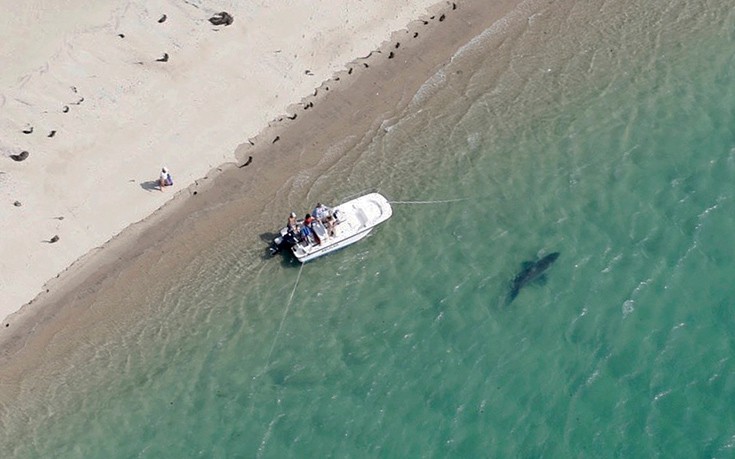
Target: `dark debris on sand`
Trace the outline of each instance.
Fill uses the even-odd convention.
[[[23,151],[19,154],[16,154],[10,155],[10,158],[17,162],[19,162],[23,161],[29,157],[29,152],[27,151]]]
[[[234,19],[229,13],[223,11],[212,16],[209,20],[213,25],[223,25],[228,26],[233,23]]]

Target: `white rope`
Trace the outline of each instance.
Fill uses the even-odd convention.
[[[269,365],[272,354],[275,347],[283,326],[291,304],[294,297],[295,292],[299,282],[300,278],[304,265],[302,262],[297,278],[289,298],[285,309],[278,329],[269,352],[263,372],[265,372]]]

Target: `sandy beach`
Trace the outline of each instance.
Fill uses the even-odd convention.
[[[156,11],[132,3],[95,14],[104,24],[68,35],[68,31],[58,32],[60,48],[34,71],[25,60],[14,83],[4,79],[2,156],[5,161],[0,188],[6,204],[2,211],[2,272],[3,357],[11,357],[21,348],[24,355],[45,353],[64,354],[64,343],[77,331],[108,316],[111,311],[77,314],[101,295],[115,296],[160,275],[192,255],[193,249],[217,239],[246,212],[259,217],[252,233],[278,226],[283,216],[263,208],[282,185],[308,167],[315,181],[326,150],[358,144],[363,135],[408,105],[418,89],[447,62],[458,49],[519,5],[510,0],[487,6],[482,2],[407,2],[385,8],[388,2],[364,2],[335,11],[303,4],[300,11],[284,4],[235,9],[230,5],[191,6],[160,2]],[[159,190],[156,183],[161,165],[167,165],[176,180],[173,189]],[[227,7],[234,20],[230,26],[213,26],[208,19]],[[29,150],[28,159],[17,163],[7,156]],[[168,61],[156,62],[167,51]]]
[[[337,74],[366,69],[356,58],[369,55],[395,31],[420,18],[429,19],[435,0],[388,1],[380,0],[343,2],[337,7],[330,2],[147,2],[121,1],[100,3],[81,0],[62,5],[38,0],[21,8],[3,1],[2,35],[0,101],[3,115],[0,124],[0,194],[4,203],[0,212],[0,272],[0,316],[7,317],[45,290],[44,285],[82,256],[98,248],[129,225],[145,218],[181,191],[207,175],[212,168],[239,161],[234,152],[242,142],[274,142],[257,134],[270,125],[284,124],[307,112],[303,108],[320,84]],[[175,180],[174,188],[159,192],[156,181],[161,167],[168,166]],[[232,17],[232,24],[215,25],[209,20],[224,10]],[[452,8],[450,2],[441,2],[433,10]]]

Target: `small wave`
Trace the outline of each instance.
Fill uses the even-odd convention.
[[[599,369],[595,369],[591,375],[590,375],[586,381],[586,385],[588,386],[592,384],[595,380],[597,380],[600,374],[600,370]]]
[[[622,308],[623,318],[625,319],[629,315],[635,310],[635,301],[631,299],[628,299],[623,303]]]
[[[458,49],[450,59],[449,67],[458,60],[466,58],[471,61],[478,61],[474,58],[479,54],[485,53],[491,42],[506,33],[512,25],[517,24],[522,27],[540,14],[535,12],[538,0],[525,0],[512,11],[496,21],[489,27]],[[413,108],[424,103],[436,93],[446,82],[446,75],[445,70],[441,69],[425,82],[415,94],[409,106]]]
[[[615,266],[619,263],[623,256],[622,254],[618,254],[610,260],[607,265],[601,272],[604,273],[610,273]]]
[[[409,105],[409,109],[415,109],[416,107],[424,104],[442,88],[446,83],[446,72],[442,69],[430,77],[419,89],[413,97]]]
[[[484,52],[490,40],[501,34],[506,33],[512,24],[532,23],[540,14],[536,12],[538,1],[534,0],[525,0],[512,11],[498,20],[485,30],[455,52],[450,61],[453,62],[458,59],[466,57],[471,57],[476,53]]]
[[[663,398],[669,395],[672,391],[672,389],[668,389],[658,393],[654,396],[653,401],[654,403]]]
[[[726,450],[735,449],[735,434],[733,434],[729,439],[722,447],[721,449]]]
[[[587,315],[588,311],[588,309],[585,305],[585,307],[583,307],[580,313],[571,321],[570,325],[574,326],[573,325],[579,320],[583,317]]]
[[[470,134],[467,137],[467,141],[468,145],[471,150],[477,150],[481,145],[481,137],[480,133],[475,132]]]

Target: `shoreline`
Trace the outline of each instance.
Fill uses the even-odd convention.
[[[0,58],[4,71],[0,81],[0,108],[5,116],[0,119],[0,195],[4,204],[0,208],[0,272],[0,317],[4,319],[45,290],[43,286],[85,254],[98,249],[132,223],[143,220],[171,199],[173,192],[185,189],[223,164],[236,162],[235,148],[284,116],[293,116],[299,100],[357,56],[366,55],[395,30],[436,7],[437,0],[405,0],[387,10],[385,0],[351,1],[334,7],[325,0],[298,3],[258,1],[227,5],[235,21],[226,26],[210,23],[223,6],[211,0],[197,2],[155,1],[142,4],[128,0],[102,3],[78,0],[61,5],[42,0],[25,9],[11,5],[9,0],[0,0],[8,12],[0,21],[0,38],[4,43]],[[175,187],[162,193],[157,188],[158,173],[166,165],[174,176]]]
[[[313,95],[304,99],[301,104],[313,103],[306,109],[298,103],[289,107],[300,115],[294,120],[277,119],[253,138],[239,146],[234,153],[237,160],[214,168],[144,219],[132,224],[101,246],[84,255],[44,286],[47,290],[4,320],[0,340],[3,349],[0,357],[6,365],[6,375],[20,375],[52,355],[58,356],[74,347],[68,341],[79,331],[94,324],[96,314],[86,314],[101,296],[108,298],[120,297],[134,279],[159,276],[191,254],[185,254],[190,244],[203,245],[215,241],[245,214],[262,217],[253,230],[272,228],[279,223],[287,209],[264,209],[284,182],[305,169],[317,170],[326,150],[341,142],[359,144],[365,134],[379,128],[381,123],[404,110],[422,85],[447,63],[460,48],[509,13],[522,2],[507,0],[490,7],[477,0],[458,1],[456,10],[449,4],[433,11],[433,19],[420,19],[393,33],[388,41],[365,58],[351,61],[348,68],[322,83]]]

